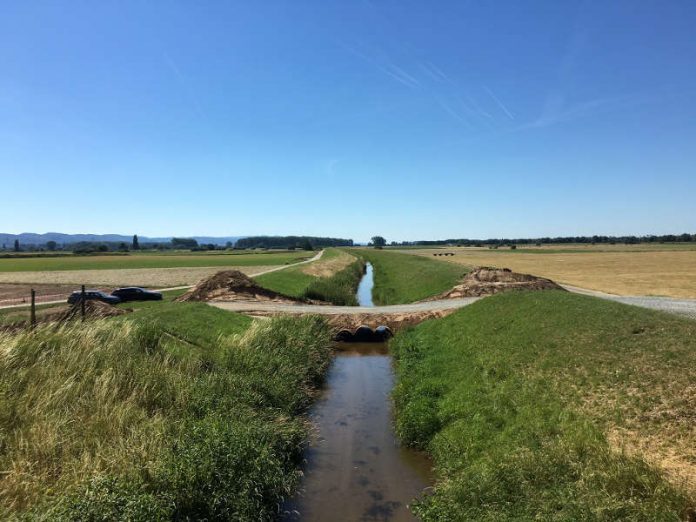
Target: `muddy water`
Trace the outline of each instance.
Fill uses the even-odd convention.
[[[317,430],[315,438],[307,452],[303,483],[297,496],[286,507],[285,521],[397,521],[414,520],[407,507],[431,482],[431,464],[423,455],[400,446],[393,432],[390,395],[394,377],[386,345],[381,343],[357,344],[340,343],[337,355],[327,377],[326,391],[313,409],[311,419]]]
[[[364,307],[370,307],[374,306],[372,298],[372,293],[374,282],[373,266],[368,262],[366,265],[366,270],[359,284],[356,295],[359,306]]]

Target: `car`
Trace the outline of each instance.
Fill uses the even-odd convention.
[[[121,302],[120,298],[116,296],[110,295],[104,292],[96,290],[85,290],[85,300],[96,300],[104,302],[113,305],[117,304]],[[80,302],[82,295],[82,291],[76,291],[72,292],[67,301],[70,304],[74,304]]]
[[[131,301],[162,300],[163,296],[160,292],[151,291],[138,287],[126,287],[122,288],[119,288],[113,291],[111,295],[118,297],[122,302]]]

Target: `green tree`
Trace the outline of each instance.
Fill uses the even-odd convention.
[[[139,242],[137,234],[136,233],[133,237],[132,242],[132,249],[134,250],[138,250],[140,249]]]
[[[46,246],[49,251],[55,251],[57,247],[57,245],[56,241],[51,241],[53,240],[46,242]]]
[[[198,247],[198,244],[196,240],[192,238],[178,238],[174,237],[171,241],[173,248],[178,249],[182,249],[186,248],[190,249]]]
[[[19,252],[20,250],[20,244],[18,239],[15,239],[14,242],[14,250],[15,252]]]
[[[376,248],[381,248],[385,246],[387,242],[385,238],[381,236],[372,236],[371,240],[372,245]]]
[[[302,243],[302,249],[305,250],[309,251],[313,250],[313,247],[309,239],[305,239]]]

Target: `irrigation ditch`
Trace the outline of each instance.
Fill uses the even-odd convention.
[[[360,327],[351,342],[337,342],[337,352],[327,376],[324,391],[310,412],[310,419],[315,429],[313,439],[306,451],[303,480],[298,492],[284,507],[283,521],[365,520],[403,521],[415,519],[407,507],[433,482],[431,462],[426,455],[401,445],[394,433],[391,394],[394,383],[394,374],[386,340],[379,337],[380,328],[371,329],[365,326],[362,331],[370,342],[355,342],[355,338],[363,339]],[[368,263],[357,292],[359,306],[372,307],[373,267]],[[370,338],[365,329],[374,332]]]

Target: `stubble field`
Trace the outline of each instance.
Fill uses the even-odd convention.
[[[450,248],[414,249],[402,250],[403,253],[428,257],[447,252],[455,255],[434,258],[466,266],[492,266],[509,268],[516,271],[550,278],[560,283],[618,295],[632,295],[663,296],[683,298],[696,298],[696,249],[689,245],[680,248],[673,245],[626,245],[606,246],[565,245],[552,247],[505,249],[499,249],[456,247]]]

